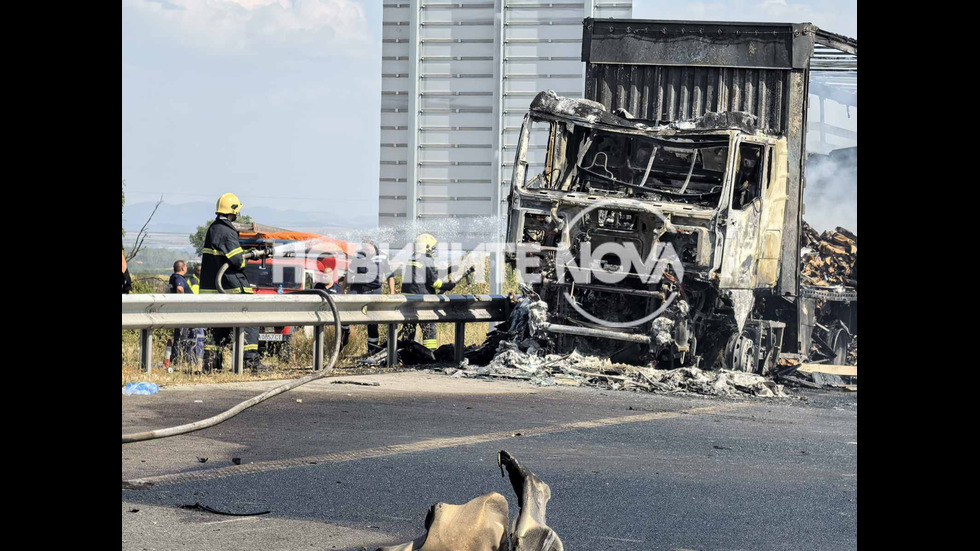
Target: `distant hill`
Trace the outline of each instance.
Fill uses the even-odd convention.
[[[290,209],[278,209],[258,206],[247,208],[246,213],[259,223],[300,231],[325,232],[337,232],[349,229],[364,229],[374,227],[377,223],[377,215],[361,216],[340,211],[331,214]],[[209,202],[199,202],[175,204],[164,203],[160,205],[149,227],[152,233],[192,234],[197,226],[213,217],[214,204]],[[123,227],[129,235],[137,232],[153,210],[154,202],[141,202],[126,205],[123,214]]]

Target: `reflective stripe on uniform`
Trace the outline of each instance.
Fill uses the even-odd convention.
[[[204,349],[210,351],[214,351],[219,349],[220,348],[216,345],[205,344]]]
[[[210,248],[203,248],[202,251],[203,254],[209,254],[217,256],[225,256],[229,258],[238,254],[242,254],[243,250],[240,246],[227,253],[224,253],[219,250]]]
[[[424,339],[423,341],[423,345],[427,348],[433,350],[437,348],[437,339]]]
[[[254,290],[252,287],[248,287],[243,290],[240,288],[229,289],[225,289],[225,294],[254,294]],[[218,290],[214,289],[200,289],[199,294],[220,294]]]
[[[247,344],[244,346],[244,350],[247,351],[253,350],[257,351],[258,349],[258,344]]]
[[[411,261],[407,263],[409,265],[416,268],[422,268],[424,267],[422,263],[415,261]]]
[[[377,343],[379,342],[379,338],[374,338],[368,337],[367,341],[370,343]]]
[[[437,279],[437,280],[432,283],[432,287],[437,290],[441,288],[443,284],[442,280]]]

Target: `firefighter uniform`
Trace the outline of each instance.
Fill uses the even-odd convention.
[[[374,244],[369,244],[374,250],[373,255],[362,248],[356,255],[347,269],[351,280],[350,294],[382,294],[382,283],[394,277],[391,270],[387,257],[379,252]],[[379,330],[377,324],[368,324],[367,329],[368,339],[368,352],[372,354],[381,350],[379,339]]]
[[[193,273],[188,277],[186,279],[190,287],[191,292],[194,294],[198,294],[200,289],[200,280],[197,275]]]
[[[445,282],[439,279],[433,256],[435,249],[436,241],[431,235],[423,234],[416,240],[416,250],[406,267],[402,288],[402,294],[435,294],[449,292],[455,287],[456,283],[451,281]],[[437,348],[436,327],[434,323],[421,323],[423,343],[426,348],[433,351]],[[403,340],[415,340],[416,324],[410,323],[403,325],[399,338]]]
[[[246,262],[239,239],[239,234],[230,221],[219,215],[210,226],[206,234],[201,263],[200,294],[218,294],[215,282],[218,271],[225,262],[229,265],[222,278],[222,287],[227,294],[249,294],[254,293],[244,272]],[[206,337],[203,358],[203,371],[222,371],[222,349],[230,343],[232,332],[230,328],[210,328],[206,333]],[[245,328],[245,341],[244,356],[246,367],[252,368],[258,365],[258,327]]]

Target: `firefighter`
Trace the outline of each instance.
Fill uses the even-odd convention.
[[[383,281],[387,286],[391,294],[395,294],[395,277],[391,270],[387,256],[380,252],[377,245],[369,239],[365,239],[355,257],[348,268],[349,277],[345,279],[345,292],[352,294],[382,294]],[[377,324],[367,325],[368,341],[368,354],[374,354],[382,350],[379,340],[379,330]]]
[[[415,251],[405,270],[402,290],[403,294],[435,294],[449,292],[455,287],[459,280],[454,281],[447,277],[445,281],[439,279],[435,266],[434,259],[438,242],[431,234],[420,234],[415,241]],[[421,323],[422,329],[423,346],[432,352],[437,349],[436,328],[435,323]],[[404,324],[399,336],[401,340],[415,340],[416,323]],[[472,266],[462,277],[474,272]]]
[[[200,294],[215,294],[219,292],[216,287],[216,276],[222,265],[227,263],[228,267],[223,276],[221,284],[225,292],[231,294],[252,294],[253,290],[244,272],[246,261],[239,239],[239,235],[232,222],[236,220],[242,205],[239,199],[232,193],[226,193],[218,199],[216,207],[216,218],[209,227],[205,237],[201,265]],[[230,342],[231,328],[224,328],[212,328],[207,331],[203,357],[203,372],[222,372],[222,350]],[[259,362],[258,343],[258,327],[245,328],[245,345],[244,354],[245,366],[254,371],[269,368]]]
[[[193,294],[199,294],[200,284],[201,265],[198,263],[194,263],[192,269],[191,275],[186,278],[187,281]]]

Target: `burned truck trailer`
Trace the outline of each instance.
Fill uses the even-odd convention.
[[[804,24],[738,23],[585,19],[582,59],[586,64],[585,99],[564,98],[550,91],[536,95],[520,130],[509,197],[508,241],[517,245],[507,259],[527,277],[525,289],[548,305],[547,316],[538,323],[555,352],[577,350],[610,357],[614,361],[655,363],[659,366],[696,365],[766,373],[775,367],[781,350],[807,354],[813,322],[801,300],[800,269],[801,210],[806,157],[807,89],[815,42],[856,55],[856,41]]]

